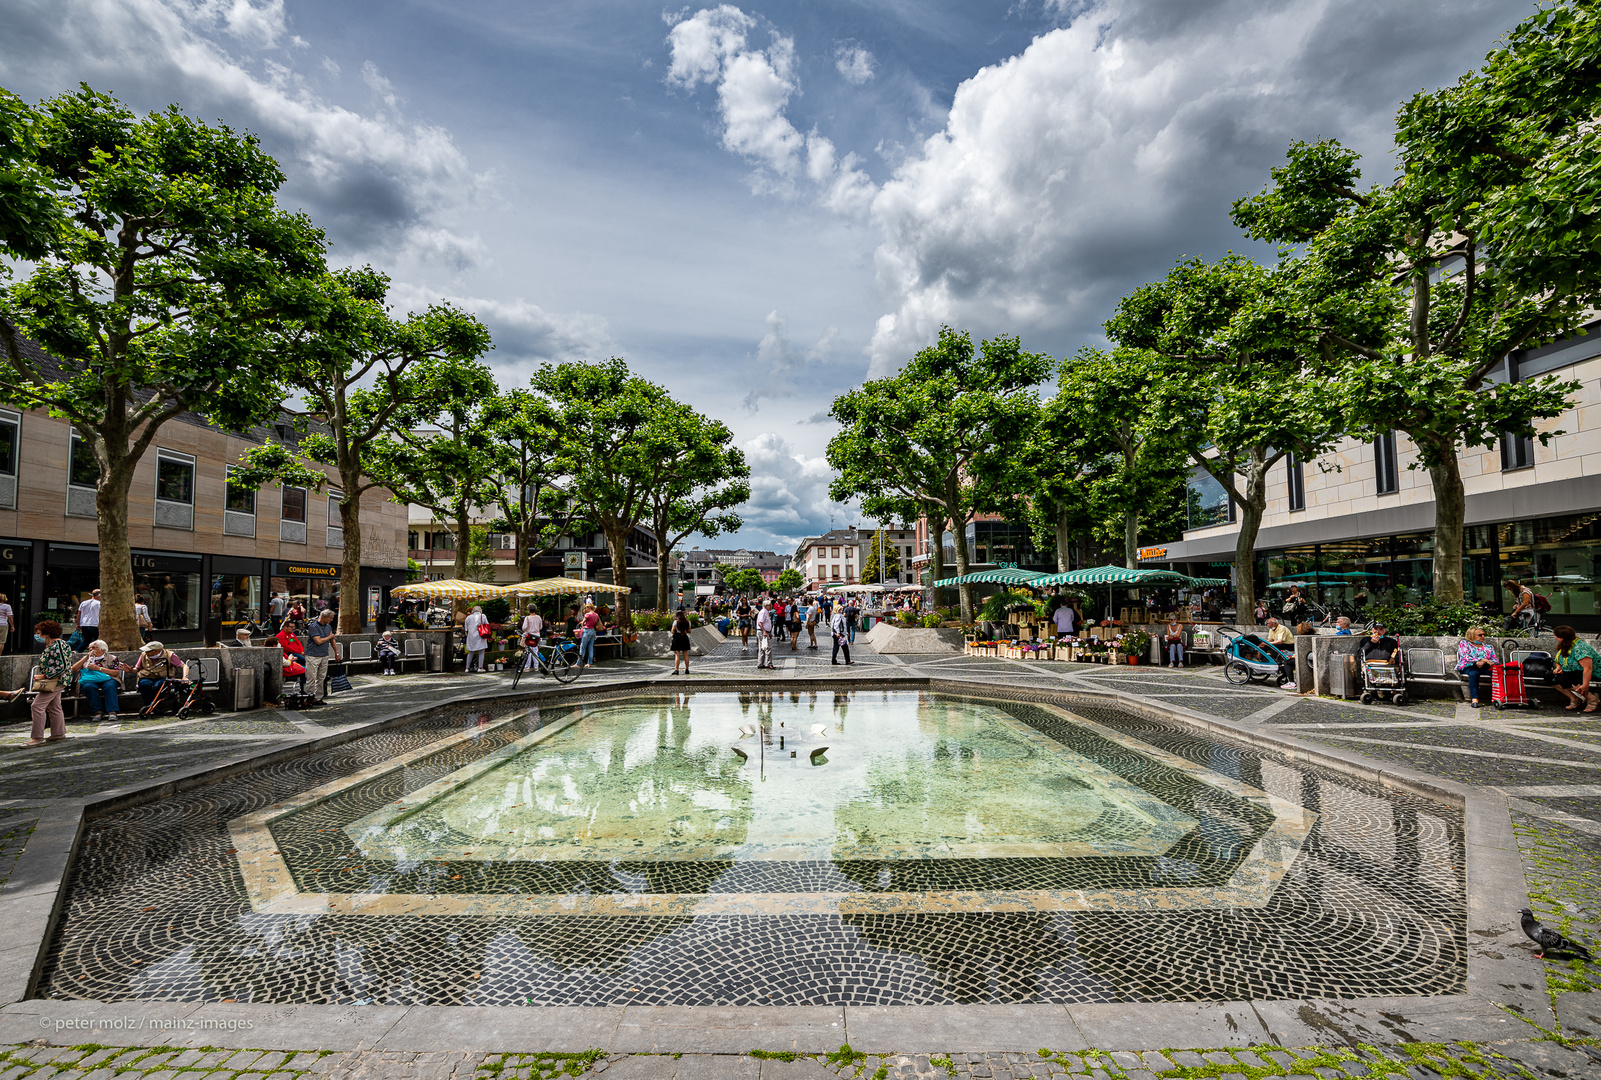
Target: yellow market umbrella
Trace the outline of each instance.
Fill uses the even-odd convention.
[[[395,588],[390,591],[391,598],[441,600],[477,600],[506,595],[508,591],[505,587],[487,583],[473,582],[460,579],[448,579],[439,581],[414,583]]]
[[[552,577],[527,581],[507,586],[504,591],[507,595],[521,597],[556,595],[574,595],[592,592],[606,592],[625,594],[633,592],[629,587],[564,577]]]

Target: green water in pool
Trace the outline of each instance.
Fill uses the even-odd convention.
[[[887,692],[849,702],[829,695],[755,703],[734,694],[695,694],[691,704],[598,704],[534,733],[482,761],[417,789],[398,805],[351,823],[346,830],[365,857],[377,859],[582,860],[788,860],[890,858],[971,858],[1159,854],[1196,825],[1179,811],[991,705],[912,692]]]

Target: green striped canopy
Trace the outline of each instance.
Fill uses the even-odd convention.
[[[1089,568],[1063,573],[1039,576],[1029,584],[1041,587],[1063,585],[1138,586],[1149,584],[1188,584],[1191,580],[1188,576],[1175,571],[1152,569],[1130,569],[1116,565]]]
[[[976,572],[962,576],[943,579],[934,583],[934,587],[941,588],[963,584],[1031,585],[1045,576],[1038,572],[1009,568]]]
[[[1190,584],[1197,587],[1218,586],[1225,586],[1229,584],[1228,579],[1219,577],[1195,577],[1190,579]]]

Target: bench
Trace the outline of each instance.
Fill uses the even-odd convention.
[[[355,640],[347,643],[344,647],[344,662],[348,668],[357,664],[378,665],[374,657],[374,648],[372,642],[364,640]]]
[[[427,661],[426,645],[422,639],[417,637],[409,637],[404,640],[402,655],[398,663],[400,670],[404,671],[404,664],[410,661],[416,661],[422,669],[426,669]]]
[[[1407,682],[1418,682],[1451,687],[1457,692],[1456,696],[1460,699],[1466,683],[1455,669],[1455,655],[1437,648],[1413,648],[1402,650]]]

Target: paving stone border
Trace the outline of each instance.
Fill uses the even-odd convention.
[[[1122,692],[1071,687],[1019,690],[877,666],[859,677],[772,680],[713,678],[675,684],[656,677],[486,694],[476,687],[420,710],[403,710],[342,730],[112,792],[41,821],[5,892],[8,919],[0,931],[1,1043],[24,1043],[43,1036],[51,1045],[78,1044],[86,1031],[107,1044],[188,1046],[280,1043],[279,1048],[369,1050],[400,1054],[535,1051],[581,1053],[599,1047],[624,1051],[829,1053],[847,1033],[867,1051],[1025,1053],[1053,1043],[1075,1053],[1096,1046],[1142,1051],[1175,1045],[1245,1046],[1269,1044],[1297,1046],[1506,1041],[1527,1033],[1526,1024],[1553,1031],[1558,1023],[1536,962],[1508,915],[1524,904],[1523,873],[1504,798],[1276,732],[1263,732]],[[1102,703],[1184,723],[1466,807],[1469,833],[1470,937],[1469,993],[1460,997],[1286,1002],[1061,1006],[947,1006],[856,1008],[695,1008],[489,1009],[466,1007],[171,1006],[27,1000],[28,971],[42,954],[84,814],[156,798],[478,699],[503,704],[674,688],[698,691],[793,692],[855,689],[914,688],[1060,703]],[[1571,1014],[1583,1018],[1598,1013],[1587,994],[1567,994]],[[146,1018],[141,1027],[107,1030],[132,1013]]]

